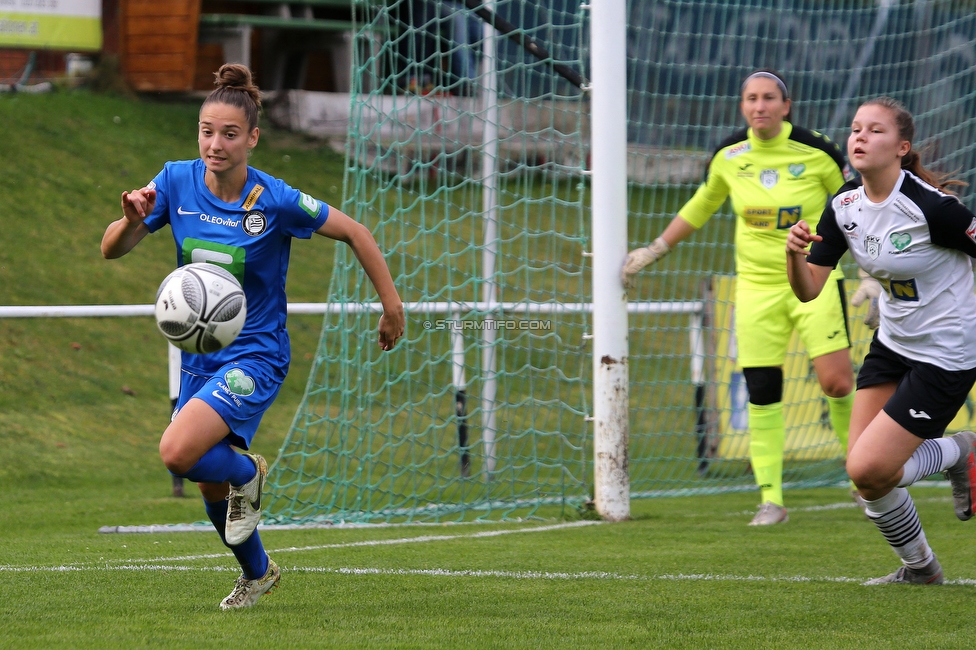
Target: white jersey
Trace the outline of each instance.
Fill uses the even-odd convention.
[[[972,258],[976,256],[976,217],[955,196],[941,192],[904,169],[892,192],[883,202],[874,203],[867,199],[860,180],[845,184],[828,204],[816,230],[824,241],[813,243],[808,263],[834,268],[847,249],[862,269],[878,280],[885,289],[880,299],[879,341],[893,351],[908,358],[952,371],[976,368],[976,307]]]

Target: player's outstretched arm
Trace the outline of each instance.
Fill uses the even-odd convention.
[[[786,250],[787,260],[787,274],[792,288],[796,296],[803,302],[808,302],[816,298],[821,292],[826,283],[832,269],[828,267],[810,264],[805,260],[809,254],[808,246],[813,242],[822,240],[821,236],[811,233],[808,223],[802,220],[791,228],[788,234]]]
[[[696,228],[677,214],[661,235],[647,246],[635,249],[629,252],[621,271],[621,280],[625,288],[633,287],[634,275],[647,266],[654,263],[669,253],[672,248],[695,232]]]
[[[387,264],[371,232],[363,225],[355,221],[340,211],[330,207],[328,219],[318,230],[318,234],[346,243],[350,246],[376,290],[384,310],[379,322],[379,330],[378,343],[383,350],[391,350],[404,332],[405,320],[403,305],[394,284]]]
[[[155,205],[156,191],[148,188],[144,188],[130,192],[123,192],[121,196],[121,203],[123,211],[123,216],[109,225],[103,235],[101,246],[101,252],[106,259],[113,259],[123,256],[138,244],[150,231],[142,222],[152,211]]]

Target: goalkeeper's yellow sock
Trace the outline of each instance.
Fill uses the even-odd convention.
[[[751,461],[757,484],[760,488],[762,503],[769,501],[779,506],[783,506],[782,474],[785,433],[785,424],[782,402],[766,405],[748,404],[750,435],[750,449]]]
[[[828,404],[830,422],[834,430],[836,436],[842,448],[845,458],[847,453],[850,422],[854,399],[854,391],[843,397],[826,397]],[[856,490],[853,481],[849,481],[851,490]]]
[[[854,399],[854,391],[843,397],[826,397],[828,403],[829,417],[832,427],[846,457],[847,452],[850,423]]]

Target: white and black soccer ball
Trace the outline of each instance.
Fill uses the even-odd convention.
[[[177,269],[165,278],[158,289],[155,304],[155,315],[158,328],[167,339],[178,348],[189,353],[204,354],[219,351],[234,341],[243,329],[246,317],[246,297],[240,284],[233,274],[221,267],[208,263],[191,263]]]

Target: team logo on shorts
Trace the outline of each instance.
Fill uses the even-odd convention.
[[[882,243],[880,237],[870,235],[866,235],[864,244],[866,253],[873,259],[877,259],[880,253]]]
[[[255,384],[254,380],[240,369],[236,368],[225,372],[224,379],[230,391],[236,395],[247,396],[251,395],[255,389]]]
[[[254,210],[247,212],[241,222],[244,232],[250,236],[258,236],[265,232],[267,225],[267,220],[265,216],[261,211]]]
[[[778,183],[779,177],[778,169],[763,169],[760,174],[760,181],[762,185],[768,189],[772,188]]]

